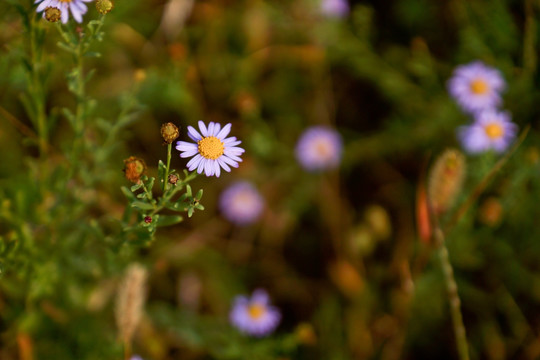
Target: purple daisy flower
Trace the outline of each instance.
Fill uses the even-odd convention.
[[[198,122],[200,133],[192,127],[188,125],[188,135],[196,144],[182,141],[178,141],[176,148],[181,152],[180,157],[185,158],[194,156],[186,165],[190,172],[197,169],[197,173],[201,174],[204,170],[206,176],[213,176],[220,177],[221,168],[228,172],[231,171],[230,166],[237,168],[242,159],[239,157],[245,150],[236,146],[242,142],[233,137],[226,138],[230,131],[231,127],[230,123],[221,128],[220,124],[212,122],[209,123],[208,127],[201,121]]]
[[[343,17],[348,14],[350,9],[347,0],[322,0],[320,5],[322,13],[328,16],[335,17]]]
[[[278,325],[281,319],[281,314],[279,310],[270,304],[269,296],[265,290],[258,289],[253,292],[251,299],[245,296],[237,296],[234,300],[233,306],[230,313],[230,321],[237,329],[246,334],[257,337],[263,337],[273,332]]]
[[[463,126],[458,129],[458,137],[461,142],[464,149],[468,152],[472,154],[484,152],[489,150],[493,150],[498,153],[504,152],[516,137],[518,128],[511,120],[511,115],[507,112],[498,112],[494,110],[486,110],[476,115],[474,123],[468,126]]]
[[[41,12],[49,7],[58,8],[61,12],[61,20],[64,24],[68,22],[69,16],[69,12],[71,12],[72,16],[78,23],[82,23],[82,17],[87,11],[87,7],[85,3],[93,1],[94,0],[36,0],[35,4],[40,3],[36,10],[37,12]]]
[[[500,105],[501,101],[500,93],[504,90],[506,85],[504,80],[500,71],[486,65],[480,61],[475,61],[468,64],[459,66],[455,69],[452,77],[448,82],[448,91],[465,112],[474,113],[478,111],[494,108]]]
[[[343,146],[341,137],[336,130],[323,126],[313,126],[304,131],[300,137],[296,146],[296,155],[297,159],[304,168],[309,171],[316,171],[334,168],[338,166],[340,162]]]
[[[264,208],[264,201],[262,197],[255,187],[250,182],[241,181],[233,184],[222,192],[219,200],[220,208],[225,218],[231,222],[240,225],[246,225],[252,223],[258,219]]]

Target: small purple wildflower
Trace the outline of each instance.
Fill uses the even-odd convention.
[[[276,329],[281,319],[281,314],[279,310],[270,304],[269,296],[265,290],[258,289],[253,292],[251,298],[244,296],[237,296],[234,300],[230,315],[230,321],[240,332],[256,337],[263,337],[268,335]]]
[[[87,11],[87,7],[84,3],[94,1],[92,0],[36,0],[35,4],[40,3],[36,10],[37,12],[41,12],[49,7],[58,8],[61,12],[61,20],[63,24],[67,23],[69,16],[69,12],[71,12],[72,16],[78,23],[82,23],[82,17]]]
[[[451,95],[465,112],[472,113],[498,107],[501,103],[501,97],[500,93],[504,90],[506,85],[504,80],[500,71],[486,65],[480,61],[475,61],[468,64],[458,66],[454,71],[452,77],[448,82],[448,90]]]
[[[345,17],[349,13],[350,9],[347,0],[321,0],[321,5],[320,5],[322,13],[328,16],[335,17]]]
[[[255,187],[250,182],[241,181],[233,184],[223,191],[221,194],[219,202],[221,211],[226,219],[238,225],[246,225],[252,223],[258,219],[262,212],[264,207],[264,201],[262,197]]]
[[[245,149],[235,146],[242,142],[233,137],[226,138],[230,131],[231,127],[230,123],[221,128],[220,124],[212,122],[209,123],[208,127],[201,121],[198,122],[200,133],[192,127],[188,126],[188,135],[196,144],[182,141],[178,141],[176,148],[181,152],[180,157],[185,158],[194,156],[186,165],[190,172],[197,169],[197,173],[201,174],[204,170],[206,176],[214,176],[219,177],[221,172],[221,168],[228,172],[231,171],[230,166],[237,168],[239,163],[243,160],[238,156],[244,153]]]
[[[511,121],[511,115],[507,112],[498,112],[494,110],[487,110],[476,114],[474,123],[468,126],[463,126],[458,129],[458,137],[461,142],[464,149],[471,154],[481,153],[489,150],[493,150],[498,153],[504,152],[515,138],[518,130],[517,125]]]
[[[296,149],[296,157],[300,164],[308,171],[318,171],[337,167],[340,163],[343,145],[341,137],[337,131],[331,128],[323,126],[313,126],[304,131],[297,142]]]
[[[133,355],[130,359],[131,360],[143,360],[143,358],[137,355]]]

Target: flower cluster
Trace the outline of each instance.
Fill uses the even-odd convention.
[[[460,127],[457,132],[458,138],[466,151],[472,154],[480,153],[492,150],[498,153],[504,152],[514,140],[517,134],[517,126],[512,122],[510,113],[498,111],[498,107],[502,104],[501,92],[507,87],[500,71],[486,65],[479,60],[468,64],[459,66],[455,69],[452,77],[448,82],[448,91],[465,113],[472,114],[474,120],[472,124]]]

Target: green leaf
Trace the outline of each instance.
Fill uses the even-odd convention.
[[[134,192],[141,188],[143,186],[141,185],[143,184],[139,183],[137,184],[136,184],[131,187],[131,191]]]
[[[57,45],[60,48],[70,53],[75,54],[75,50],[70,46],[67,44],[63,42],[58,42]]]
[[[191,218],[194,212],[194,208],[193,207],[189,207],[188,212],[188,217]]]
[[[99,58],[101,57],[101,53],[97,52],[88,52],[83,56],[88,57],[92,57]]]
[[[203,193],[203,189],[200,189],[197,193],[195,197],[196,200],[199,201],[200,201],[201,197],[202,199]]]
[[[187,184],[186,189],[186,193],[187,197],[191,198],[192,196],[192,190],[189,184],[188,186]]]
[[[133,201],[135,200],[135,196],[134,195],[127,187],[123,186],[122,185],[121,190],[128,199],[128,200]]]
[[[151,204],[145,202],[139,201],[133,201],[131,205],[132,207],[145,211],[150,210],[154,210],[154,206]]]
[[[187,203],[181,202],[178,202],[174,203],[169,203],[165,204],[165,207],[171,210],[180,212],[181,211],[185,211],[187,210],[189,206]]]
[[[169,215],[171,216],[165,215],[160,215],[156,223],[156,226],[159,227],[168,226],[173,225],[179,223],[183,220],[183,217],[179,215]]]
[[[147,188],[149,192],[151,192],[153,188],[155,182],[155,178],[153,177],[151,177],[148,182],[147,184]]]

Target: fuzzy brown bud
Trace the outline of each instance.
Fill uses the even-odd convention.
[[[45,10],[44,15],[45,13],[45,19],[50,22],[58,22],[61,18],[61,10],[55,7],[47,7]]]
[[[428,198],[433,210],[437,216],[447,211],[453,204],[461,190],[465,172],[465,159],[462,153],[454,149],[448,149],[441,154],[436,160],[431,170],[428,181]]]
[[[96,3],[96,9],[102,14],[106,14],[110,12],[114,7],[114,3],[110,0],[97,0]]]
[[[134,183],[139,183],[141,176],[146,172],[146,164],[142,159],[132,156],[124,160],[124,169],[125,177],[130,181]]]
[[[172,185],[176,185],[179,180],[179,177],[175,174],[170,174],[168,177],[168,182]]]
[[[161,128],[161,134],[164,140],[167,144],[171,144],[179,135],[179,130],[177,126],[170,122],[163,124]]]

